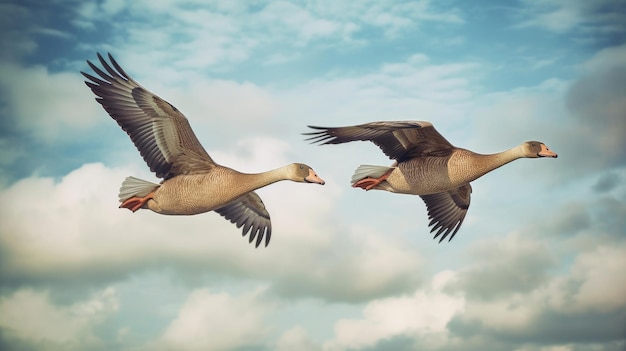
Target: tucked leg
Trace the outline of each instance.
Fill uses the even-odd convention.
[[[386,180],[393,170],[394,169],[390,169],[390,170],[386,172],[381,176],[377,178],[367,177],[356,182],[351,186],[353,187],[357,187],[361,188],[365,190],[370,190],[374,188],[382,182]]]
[[[150,193],[144,197],[132,197],[124,201],[119,207],[120,208],[126,208],[134,212],[143,207],[143,206],[148,200],[153,199],[154,193],[155,192]]]

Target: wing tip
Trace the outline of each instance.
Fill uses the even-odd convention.
[[[249,234],[249,243],[255,242],[255,248],[258,248],[263,241],[263,238],[265,238],[265,242],[264,247],[267,247],[269,244],[271,236],[271,227],[253,227],[249,233],[247,231],[243,231],[242,234],[244,236],[247,234]],[[256,236],[256,241],[254,240]]]

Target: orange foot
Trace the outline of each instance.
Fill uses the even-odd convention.
[[[133,212],[135,212],[143,206],[148,200],[153,199],[154,192],[150,193],[144,197],[132,197],[124,201],[119,207],[120,208],[126,208],[132,211]]]
[[[358,187],[363,189],[367,191],[372,189],[378,185],[382,182],[386,180],[393,170],[392,168],[380,177],[379,178],[375,178],[367,177],[356,182],[352,185],[352,187]]]

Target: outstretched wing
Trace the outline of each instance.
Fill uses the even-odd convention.
[[[455,189],[435,194],[427,195],[419,195],[426,204],[430,221],[429,226],[432,226],[431,233],[438,230],[434,237],[436,239],[439,235],[443,234],[438,242],[442,241],[451,233],[449,240],[450,242],[460,228],[469,207],[472,189],[470,184],[466,184]]]
[[[371,141],[381,148],[384,153],[390,158],[400,162],[412,157],[423,156],[444,156],[452,152],[453,146],[435,129],[431,123],[422,121],[385,121],[381,122],[373,122],[354,126],[340,127],[327,127],[307,126],[318,131],[302,134],[311,136],[305,140],[310,140],[314,143],[318,142],[322,144],[336,144],[354,141]]]
[[[215,164],[196,137],[186,117],[171,104],[144,88],[131,78],[119,65],[109,53],[108,57],[112,66],[98,53],[98,58],[105,72],[87,60],[87,63],[100,78],[81,72],[87,78],[86,85],[97,95],[96,99],[108,113],[130,137],[136,147],[151,170],[159,177],[167,179],[179,174],[190,174],[204,172],[212,168]]]
[[[265,235],[265,246],[268,246],[271,236],[271,223],[269,214],[259,196],[254,192],[249,192],[215,211],[232,223],[236,224],[237,228],[243,227],[241,236],[245,236],[250,230],[249,241],[251,244],[255,238],[257,238],[255,247],[259,246]]]

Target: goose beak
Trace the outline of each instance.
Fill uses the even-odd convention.
[[[312,183],[316,183],[322,185],[326,184],[325,183],[325,181],[318,176],[312,169],[309,169],[309,175],[303,179],[307,182]]]
[[[551,151],[548,147],[543,144],[541,146],[541,150],[538,154],[538,156],[543,157],[548,157],[557,158],[558,156],[555,152]]]

